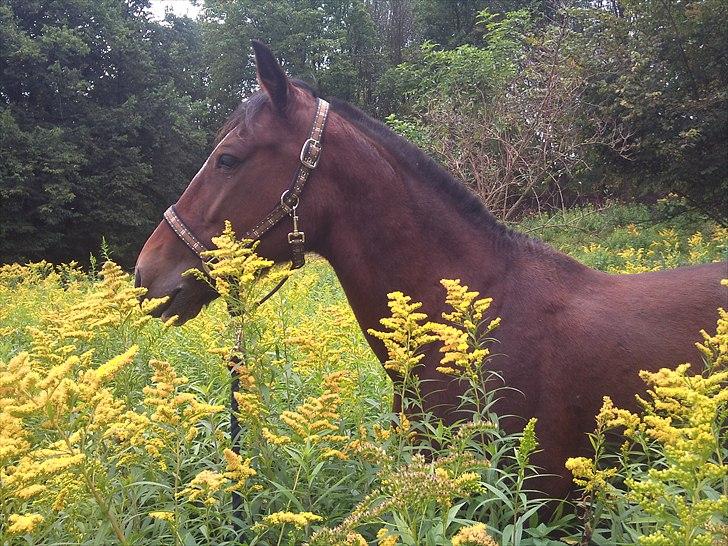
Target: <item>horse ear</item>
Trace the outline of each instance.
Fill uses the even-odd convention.
[[[256,40],[252,40],[252,46],[255,54],[255,58],[258,82],[262,88],[269,96],[273,104],[279,112],[284,110],[288,96],[288,80],[282,68],[271,51],[263,42]]]

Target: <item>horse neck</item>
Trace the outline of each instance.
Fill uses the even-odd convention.
[[[357,140],[357,146],[351,143],[352,135],[348,135],[349,146],[339,146],[334,164],[330,167],[329,180],[336,180],[333,201],[327,212],[326,237],[315,250],[331,262],[362,329],[378,327],[380,318],[388,315],[387,293],[400,290],[423,304],[423,309],[433,318],[443,311],[444,289],[439,283],[442,278],[455,278],[500,302],[505,280],[514,275],[510,266],[518,251],[516,242],[496,228],[484,228],[468,214],[459,210],[452,198],[416,173],[409,170],[397,158],[377,143],[364,137]]]

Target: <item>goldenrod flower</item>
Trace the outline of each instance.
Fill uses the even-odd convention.
[[[484,326],[485,314],[493,303],[491,298],[478,298],[478,291],[468,291],[468,287],[461,284],[459,279],[452,280],[444,279],[440,282],[446,288],[446,302],[451,308],[451,312],[445,312],[441,315],[448,323],[430,323],[430,328],[442,345],[440,349],[443,356],[436,370],[446,375],[468,379],[473,387],[481,387],[480,369],[490,353],[484,345],[487,335],[500,326],[500,318],[496,317]]]
[[[19,489],[15,494],[16,497],[22,500],[27,500],[40,494],[47,490],[47,488],[45,485],[37,484],[33,484]]]
[[[344,546],[368,546],[367,542],[361,534],[353,532],[347,534],[344,544]]]
[[[399,535],[395,533],[390,533],[389,529],[383,526],[377,533],[378,546],[396,546],[399,542]]]
[[[149,512],[149,516],[153,518],[153,519],[157,519],[171,523],[175,523],[175,517],[174,512],[168,511],[153,511]]]
[[[329,448],[324,450],[321,454],[321,459],[331,459],[348,460],[349,458],[347,454],[340,450],[336,449]]]
[[[199,501],[208,506],[214,505],[218,503],[217,493],[222,490],[226,482],[226,477],[216,472],[208,470],[204,470],[199,473],[178,493],[178,497],[183,497],[189,502]]]
[[[314,522],[322,521],[323,517],[309,512],[291,512],[281,511],[265,516],[262,521],[255,524],[260,528],[279,526],[281,526],[289,524],[301,529]]]
[[[11,514],[8,519],[9,526],[6,531],[10,534],[24,534],[33,532],[44,520],[43,516],[36,513],[24,514],[26,515],[15,514]]]
[[[231,305],[242,306],[244,312],[250,302],[240,300],[245,300],[251,295],[245,290],[240,290],[240,287],[248,287],[256,281],[260,272],[271,268],[275,262],[258,256],[255,251],[259,243],[248,240],[238,240],[230,222],[226,220],[223,232],[219,235],[211,239],[216,248],[202,253],[204,257],[209,260],[208,265],[210,271],[209,276],[212,280],[216,291]],[[267,282],[274,283],[291,273],[288,271],[282,270],[268,274]],[[191,270],[185,273],[194,275],[201,280],[207,282],[209,277],[197,270]]]
[[[284,445],[289,443],[292,441],[290,437],[276,434],[270,431],[267,427],[262,427],[261,433],[263,437],[269,444],[274,445]]]
[[[385,441],[391,436],[392,432],[390,428],[386,428],[382,427],[379,423],[375,423],[372,427],[372,431],[375,438],[381,442]]]
[[[388,354],[388,359],[384,364],[386,369],[391,370],[404,377],[408,375],[421,361],[425,356],[419,352],[421,348],[436,339],[431,333],[430,325],[426,322],[427,314],[416,311],[421,308],[422,304],[418,302],[412,302],[411,298],[400,292],[393,292],[388,294],[391,317],[384,318],[379,321],[387,330],[381,332],[370,328],[367,333],[383,342]]]
[[[497,544],[493,538],[488,535],[486,526],[482,523],[478,523],[473,525],[461,528],[458,532],[452,539],[452,546],[497,546]]]
[[[133,345],[123,353],[111,359],[93,371],[94,381],[94,386],[114,378],[124,367],[131,363],[134,357],[137,353],[139,349],[137,345]]]
[[[573,474],[574,482],[589,491],[602,491],[608,486],[608,480],[616,474],[616,469],[612,468],[601,470],[597,469],[593,461],[585,457],[568,458],[564,466]]]
[[[257,422],[267,414],[267,410],[258,393],[248,392],[243,392],[235,391],[233,395],[238,405],[238,417],[241,423],[253,423]]]
[[[226,471],[223,476],[232,483],[225,489],[228,491],[240,491],[244,489],[248,478],[256,475],[256,471],[251,466],[251,458],[243,460],[241,456],[229,449],[225,449],[224,454],[227,464]]]
[[[612,428],[621,426],[625,427],[625,435],[629,437],[633,436],[637,430],[641,428],[640,417],[626,410],[615,407],[610,397],[606,396],[603,399],[603,404],[599,412],[596,417],[597,426],[601,428]]]
[[[328,376],[324,380],[324,385],[327,387],[319,397],[309,397],[293,411],[283,411],[280,416],[281,420],[287,425],[300,440],[305,441],[319,442],[325,439],[329,441],[342,441],[348,438],[330,434],[338,430],[339,426],[336,422],[340,417],[338,411],[340,402],[339,383],[347,374],[343,372],[337,372]],[[272,443],[285,443],[285,441],[276,441],[276,435],[267,430],[265,434]]]

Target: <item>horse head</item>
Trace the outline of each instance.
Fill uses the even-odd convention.
[[[262,90],[242,103],[230,117],[220,131],[213,151],[174,206],[167,213],[145,244],[138,258],[135,271],[136,285],[147,288],[147,298],[168,297],[168,301],[154,312],[164,319],[178,315],[180,324],[197,315],[204,305],[218,296],[207,284],[182,273],[191,268],[204,268],[195,244],[210,248],[212,238],[222,231],[225,220],[229,220],[238,236],[253,232],[253,239],[260,239],[258,253],[279,263],[291,258],[290,230],[293,213],[300,217],[306,247],[311,248],[320,236],[327,191],[332,187],[328,182],[332,175],[317,165],[322,148],[318,139],[311,139],[316,122],[321,122],[321,133],[326,119],[320,112],[323,103],[305,85],[289,80],[269,49],[260,42],[253,42],[258,81]],[[316,179],[301,195],[287,195],[303,171]],[[274,223],[266,221],[273,209],[282,217]],[[302,240],[298,251],[303,252]]]

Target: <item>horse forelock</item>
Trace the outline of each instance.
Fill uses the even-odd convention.
[[[217,145],[223,138],[233,130],[243,125],[250,126],[253,119],[270,99],[266,93],[258,91],[241,102],[227,118],[217,133],[213,146]],[[291,79],[290,81],[294,86],[302,89],[311,94],[314,98],[319,96],[318,92],[314,88],[304,81],[295,79]]]

